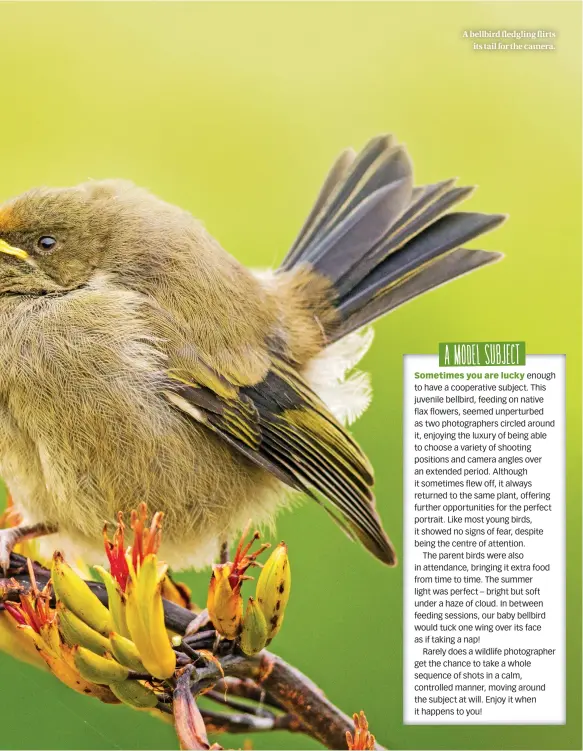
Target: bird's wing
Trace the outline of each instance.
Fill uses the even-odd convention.
[[[253,462],[275,475],[287,485],[305,492],[322,504],[340,526],[352,537],[356,537],[377,557],[389,564],[395,563],[394,551],[383,529],[376,511],[372,492],[373,472],[368,460],[352,437],[331,414],[294,368],[278,357],[273,355],[271,367],[260,381],[254,385],[238,386],[219,375],[199,358],[189,358],[181,355],[179,367],[169,369],[171,386],[166,395],[171,403],[192,419],[218,434],[234,448]],[[333,505],[327,505],[312,491],[317,491]]]

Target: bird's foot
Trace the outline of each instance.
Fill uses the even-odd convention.
[[[187,627],[185,632],[185,636],[192,636],[200,631],[210,623],[210,617],[207,609],[204,609],[189,623]]]
[[[40,523],[32,525],[25,525],[4,529],[0,529],[0,572],[6,577],[10,564],[10,555],[17,544],[25,540],[55,533],[59,530],[55,525]]]

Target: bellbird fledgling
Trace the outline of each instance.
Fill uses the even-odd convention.
[[[2,564],[19,535],[59,534],[50,544],[97,560],[103,523],[115,523],[117,510],[127,511],[143,501],[165,514],[163,556],[173,567],[203,566],[215,559],[221,542],[232,538],[250,517],[257,525],[269,521],[294,490],[307,493],[323,505],[346,532],[386,564],[395,564],[395,554],[374,506],[372,466],[344,426],[369,404],[369,386],[363,373],[345,377],[371,341],[362,327],[418,295],[499,258],[500,254],[461,248],[464,243],[497,226],[504,216],[448,211],[472,191],[448,181],[415,188],[407,152],[388,135],[374,138],[358,155],[350,149],[337,159],[296,241],[276,272],[252,273],[224,251],[191,215],[124,181],[88,182],[72,188],[32,190],[0,206],[0,472],[24,521],[19,530],[0,533]]]

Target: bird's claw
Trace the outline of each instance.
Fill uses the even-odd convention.
[[[12,529],[0,529],[0,573],[5,577],[7,576],[10,565],[10,555],[17,541],[17,540]]]
[[[185,636],[190,636],[195,634],[210,623],[210,618],[207,609],[204,609],[189,623],[187,627],[185,632]]]
[[[10,556],[16,544],[31,539],[44,535],[56,533],[58,529],[56,525],[47,523],[39,523],[31,525],[23,525],[0,530],[0,569],[5,576],[10,566]]]

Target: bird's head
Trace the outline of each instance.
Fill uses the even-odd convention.
[[[174,209],[143,190],[126,181],[93,181],[70,188],[40,188],[29,191],[0,205],[0,294],[40,295],[65,292],[81,287],[89,281],[96,270],[111,271],[129,261],[128,255],[151,243],[152,226],[163,227],[166,222],[154,221],[154,217],[163,217]]]

